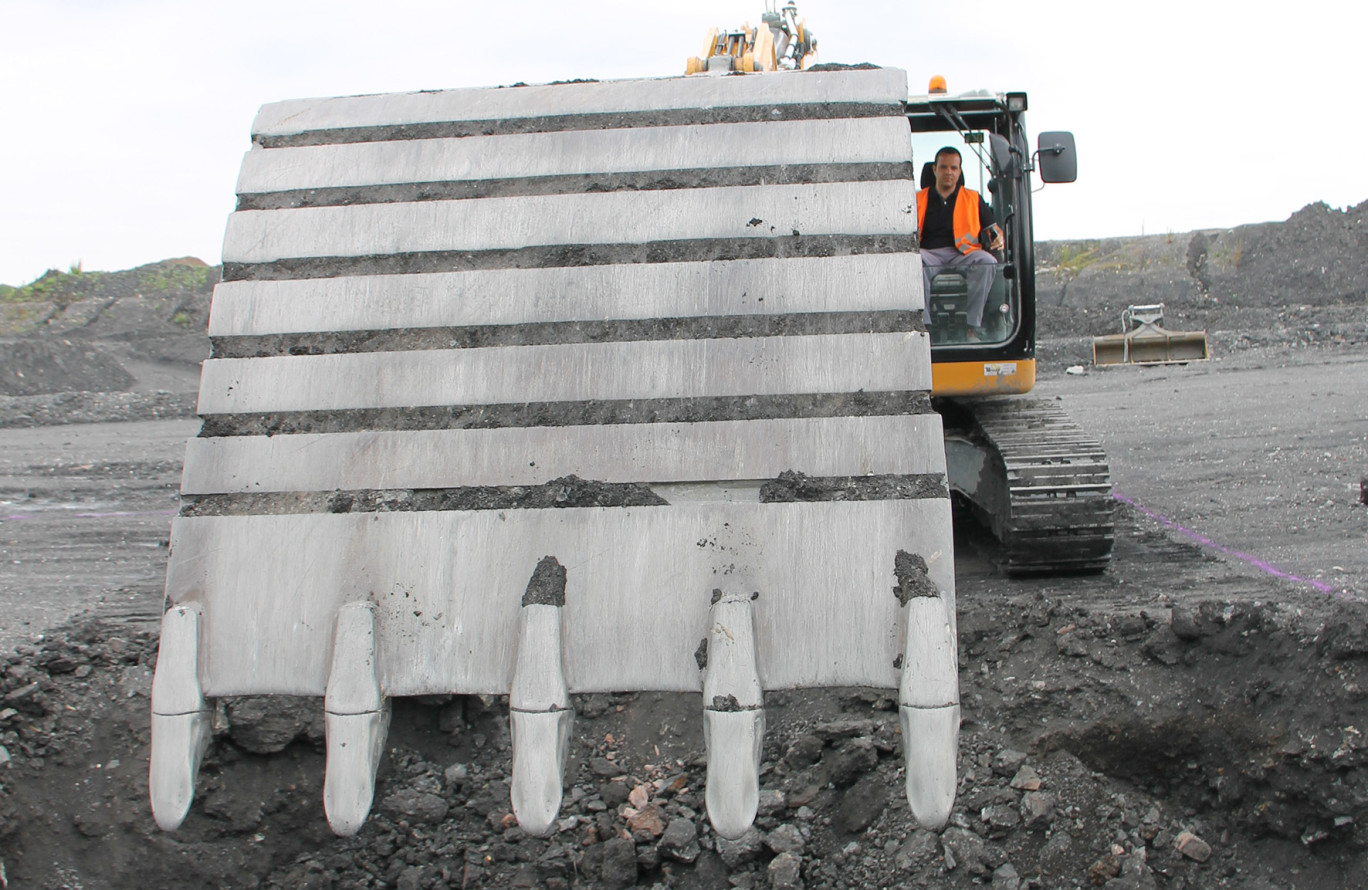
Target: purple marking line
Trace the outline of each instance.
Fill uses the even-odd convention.
[[[1311,586],[1321,592],[1357,601],[1365,601],[1345,591],[1339,591],[1324,582],[1300,577],[1283,571],[1266,562],[1246,553],[1239,552],[1218,543],[1203,535],[1185,527],[1173,520],[1148,508],[1136,500],[1113,491],[1112,498],[1128,505],[1168,528],[1219,552],[1247,563],[1269,574],[1282,579]]]

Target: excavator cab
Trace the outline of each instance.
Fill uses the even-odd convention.
[[[991,209],[993,221],[1003,232],[1003,248],[997,254],[978,326],[968,324],[977,316],[970,273],[961,268],[942,267],[925,281],[927,310],[924,316],[932,342],[936,396],[966,396],[1026,393],[1034,386],[1035,313],[1034,252],[1031,205],[1034,174],[1046,183],[1071,182],[1076,178],[1076,153],[1070,132],[1042,132],[1035,149],[1028,144],[1024,121],[1027,99],[1025,93],[949,92],[942,78],[934,78],[927,94],[910,96],[906,104],[914,162],[922,172],[920,188],[930,187],[929,170],[942,146],[956,149],[961,155],[962,186],[977,192]],[[989,234],[980,232],[980,242],[987,247]]]
[[[1077,165],[1073,136],[1061,131],[1040,133],[1034,150],[1028,142],[1024,122],[1027,100],[1025,93],[949,92],[943,78],[933,78],[925,95],[909,96],[906,107],[915,164],[932,164],[940,147],[952,147],[961,154],[962,186],[980,193],[1003,232],[1004,245],[992,270],[978,326],[973,283],[962,268],[943,267],[927,277],[925,322],[932,346],[933,402],[944,422],[948,480],[957,503],[967,507],[1002,543],[1006,571],[1015,575],[1103,571],[1110,560],[1114,524],[1108,464],[1100,445],[1065,416],[1054,402],[998,397],[1028,394],[1035,384],[1035,330],[1034,241],[1031,207],[1034,175],[1047,184],[1075,181]],[[934,185],[923,176],[921,189]]]
[[[1020,290],[1015,285],[1017,256],[1010,239],[1009,226],[1014,223],[1019,200],[1009,185],[1007,173],[993,156],[982,148],[985,137],[984,131],[955,132],[931,131],[913,134],[913,157],[922,160],[920,188],[934,188],[934,158],[941,147],[953,147],[961,153],[963,168],[959,184],[978,193],[991,208],[993,220],[1004,232],[1004,251],[992,252],[997,264],[992,270],[979,324],[971,325],[968,320],[974,315],[970,305],[975,296],[970,272],[962,268],[945,266],[928,276],[926,291],[927,312],[925,317],[933,346],[964,347],[1008,342],[1020,324]],[[987,246],[991,240],[991,230],[986,224],[979,236],[980,243]]]

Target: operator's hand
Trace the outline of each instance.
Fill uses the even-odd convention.
[[[989,248],[994,251],[999,251],[1003,250],[1005,244],[1002,229],[997,224],[993,224],[990,228],[992,233],[992,237],[989,244]]]

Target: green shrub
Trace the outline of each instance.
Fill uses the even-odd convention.
[[[143,292],[164,292],[174,290],[194,290],[202,288],[207,282],[210,269],[206,266],[193,266],[178,264],[167,264],[140,273],[139,286]]]

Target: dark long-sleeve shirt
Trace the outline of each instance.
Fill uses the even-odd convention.
[[[948,199],[943,199],[934,186],[929,189],[926,212],[920,235],[920,247],[925,248],[951,247],[955,246],[953,223],[954,208],[962,189],[958,185]],[[979,196],[979,215],[981,228],[985,228],[996,223],[991,207]]]

